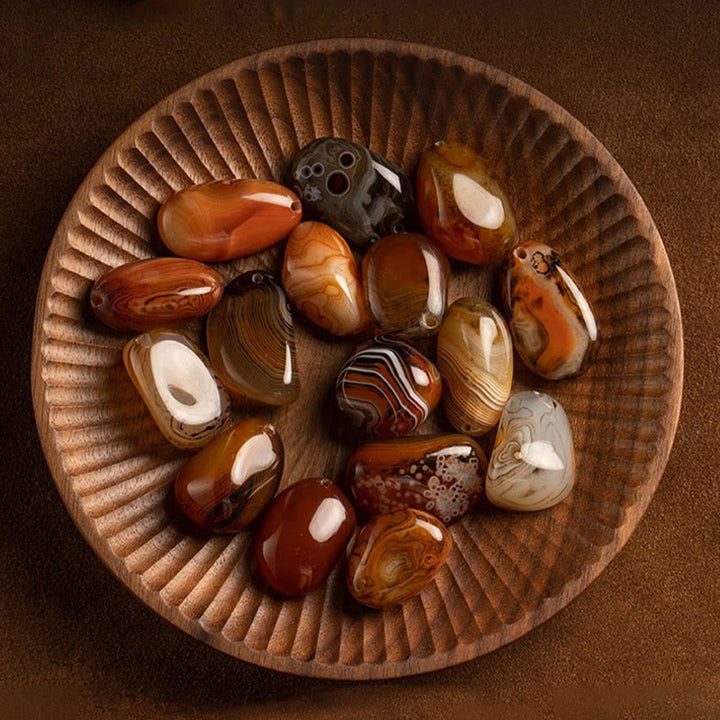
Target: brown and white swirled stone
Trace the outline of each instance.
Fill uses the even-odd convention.
[[[575,461],[572,432],[565,411],[556,399],[534,390],[514,394],[509,400],[501,418],[493,451],[490,459],[486,481],[486,493],[489,500],[499,506],[514,510],[534,511],[548,508],[560,502],[570,493],[575,481]]]
[[[443,406],[450,422],[458,431],[475,436],[484,434],[497,424],[511,391],[513,368],[513,354],[510,334],[500,313],[488,302],[475,298],[463,298],[454,302],[447,312],[438,337],[437,352],[438,367],[443,380]]]

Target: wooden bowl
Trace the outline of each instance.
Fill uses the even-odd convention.
[[[555,103],[522,82],[476,60],[427,47],[389,41],[329,40],[272,50],[230,64],[187,85],[144,115],[111,146],[82,184],[59,225],[47,258],[37,301],[33,353],[33,400],[44,452],[64,502],[87,541],[115,575],[156,612],[195,637],[235,657],[272,668],[312,676],[359,679],[401,676],[438,669],[477,657],[510,642],[553,615],[583,590],[619,551],[639,521],[658,484],[669,454],[679,413],[683,370],[681,322],[675,285],[662,242],[642,199],[619,166],[588,130]],[[451,527],[455,547],[444,569],[419,597],[386,612],[365,610],[348,600],[342,571],[335,571],[327,584],[305,598],[287,600],[265,593],[255,582],[248,556],[252,534],[207,539],[188,535],[168,512],[168,488],[186,455],[168,445],[153,424],[122,365],[121,350],[128,337],[101,326],[88,312],[87,295],[92,282],[110,267],[157,254],[154,221],[159,204],[174,191],[194,183],[235,176],[281,179],[286,164],[301,145],[326,134],[341,136],[366,145],[412,173],[420,152],[437,138],[454,138],[477,149],[498,175],[516,209],[521,239],[536,237],[558,248],[596,306],[603,343],[596,363],[580,379],[551,383],[516,368],[515,388],[536,387],[557,396],[569,414],[577,448],[578,482],[568,499],[551,510],[530,515],[482,508]],[[302,395],[286,409],[261,408],[247,413],[268,418],[279,427],[286,449],[285,486],[305,476],[339,477],[357,439],[339,428],[333,394],[334,377],[353,344],[316,333],[298,317],[296,325]],[[491,271],[455,264],[451,296],[493,294]],[[217,266],[226,279],[254,266],[278,270],[282,246],[255,257]],[[439,414],[421,430],[450,429]]]

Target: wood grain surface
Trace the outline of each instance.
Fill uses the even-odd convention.
[[[305,675],[362,679],[409,675],[459,663],[500,647],[549,618],[585,588],[620,550],[639,521],[662,475],[675,432],[682,388],[682,331],[674,281],[662,243],[643,201],[617,163],[587,129],[541,93],[482,62],[427,47],[390,41],[328,40],[270,51],[231,64],[186,86],[138,120],[114,143],[86,179],[63,217],[47,258],[37,302],[33,351],[33,400],[44,451],[62,497],[83,535],[112,572],[150,607],[188,633],[229,654],[268,667]],[[473,145],[496,171],[516,210],[521,239],[539,238],[557,247],[595,305],[604,340],[596,364],[580,379],[552,384],[516,370],[515,389],[535,387],[557,396],[568,412],[578,454],[578,485],[568,500],[548,512],[516,516],[484,508],[452,527],[454,551],[432,585],[398,611],[363,612],[347,600],[338,571],[325,586],[305,599],[286,601],[262,593],[254,583],[245,558],[249,535],[201,540],[185,536],[164,510],[168,487],[184,457],[164,443],[124,374],[119,354],[127,338],[90,321],[85,299],[91,283],[107,268],[155,254],[153,223],[159,204],[174,191],[193,183],[234,176],[279,179],[291,154],[314,137],[333,134],[364,143],[410,172],[424,146],[444,136]],[[327,339],[298,322],[298,361],[305,380],[298,403],[266,413],[284,437],[287,468],[282,487],[304,476],[339,475],[354,439],[336,431],[330,392],[338,368],[353,345]],[[451,300],[469,293],[490,299],[494,281],[488,272],[454,264]],[[256,257],[214,267],[227,279],[253,266],[279,271],[280,248]],[[434,429],[450,429],[440,416],[432,420]]]

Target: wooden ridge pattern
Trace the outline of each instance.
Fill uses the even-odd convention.
[[[49,466],[67,508],[89,544],[117,577],[155,611],[195,637],[235,657],[275,669],[314,676],[360,679],[402,676],[437,669],[471,659],[506,644],[546,620],[582,591],[619,551],[639,521],[662,476],[675,433],[682,389],[682,331],[676,290],[664,247],[645,205],[623,171],[590,132],[556,104],[524,83],[480,62],[430,47],[380,40],[326,40],[269,51],[231,64],[190,83],[148,112],[121,135],[91,171],[65,213],[48,254],[37,301],[33,350],[33,397],[38,427]],[[237,176],[281,180],[287,162],[299,147],[322,135],[339,135],[368,146],[411,173],[421,152],[433,139],[450,138],[471,145],[494,168],[516,211],[520,239],[538,237],[558,248],[594,304],[603,336],[597,363],[579,379],[554,383],[531,377],[517,362],[513,389],[535,388],[555,396],[567,410],[577,449],[577,487],[562,504],[537,514],[511,514],[482,508],[451,527],[454,546],[448,561],[424,592],[395,611],[361,611],[345,593],[343,569],[334,571],[328,583],[303,599],[283,600],[260,590],[247,563],[250,535],[202,539],[186,536],[165,512],[168,489],[186,455],[165,443],[122,367],[121,350],[127,338],[98,324],[87,311],[87,295],[92,282],[110,267],[155,255],[155,216],[160,203],[173,192],[194,183]],[[280,489],[304,476],[339,476],[358,441],[336,421],[333,393],[335,378],[354,343],[322,336],[299,318],[296,324],[298,363],[303,383],[299,400],[288,407],[261,409],[283,437],[287,469]],[[494,280],[489,271],[454,263],[449,301],[470,294],[490,299]],[[280,270],[282,244],[257,257],[214,265],[226,281],[248,269]],[[451,431],[439,411],[422,431]],[[187,326],[199,338],[202,322]]]

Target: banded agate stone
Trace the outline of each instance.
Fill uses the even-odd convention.
[[[123,353],[123,360],[129,375],[161,432],[169,442],[182,449],[200,448],[222,429],[229,417],[230,409],[230,398],[226,390],[196,344],[184,333],[174,330],[156,329],[135,337],[126,344]]]
[[[283,261],[282,278],[283,287],[291,301],[307,318],[327,331],[338,336],[354,335],[365,329],[370,321],[362,294],[359,269],[350,249],[340,234],[324,223],[308,221],[301,223],[293,230],[288,238]]]
[[[160,237],[169,250],[177,255],[207,262],[224,261],[257,253],[284,239],[302,218],[302,207],[298,197],[287,188],[271,181],[252,179],[234,179],[214,181],[193,186],[175,193],[160,208],[157,220]]]
[[[257,270],[243,273],[227,285],[223,299],[208,316],[206,328],[207,343],[210,360],[221,378],[236,399],[245,398],[271,405],[286,405],[297,399],[300,388],[299,375],[296,363],[295,338],[290,308],[283,290],[270,274]]]
[[[327,578],[342,556],[355,530],[356,521],[353,507],[340,489],[328,479],[308,478],[295,483],[278,495],[263,516],[256,538],[256,554],[260,571],[269,585],[282,594],[290,596],[301,596],[313,591]]]
[[[315,140],[300,150],[294,159],[288,173],[288,183],[302,200],[306,218],[322,221],[335,229],[349,242],[358,248],[364,249],[386,235],[408,229],[414,215],[412,184],[403,172],[384,158],[362,146],[340,138],[327,137]]]
[[[422,235],[411,233],[397,233],[383,238],[370,248],[363,260],[363,286],[366,303],[373,320],[380,332],[406,338],[423,337],[433,335],[439,331],[446,308],[447,291],[450,274],[449,264],[443,253]]]
[[[362,514],[369,517],[407,507],[423,510],[433,515],[447,525],[457,521],[469,511],[482,496],[487,465],[485,454],[475,441],[465,435],[442,435],[438,436],[418,436],[365,444],[356,450],[348,461],[346,477],[352,500]]]
[[[560,502],[570,493],[575,481],[575,462],[572,432],[565,412],[559,402],[548,395],[535,391],[527,391],[515,394],[509,400],[501,418],[493,451],[490,458],[486,481],[486,493],[489,500],[496,505],[513,510],[530,511],[546,509]]]
[[[438,519],[428,513],[410,508],[406,508],[377,516],[360,530],[349,556],[347,570],[347,584],[351,595],[363,605],[377,609],[390,608],[417,595],[431,582],[446,560],[452,547],[452,539],[449,532]]]
[[[249,525],[262,511],[273,498],[281,478],[284,458],[283,447],[280,437],[272,425],[261,418],[241,421],[218,436],[185,463],[174,483],[174,495],[177,507],[197,527],[217,533],[235,533]]]
[[[512,333],[516,350],[527,367],[536,374],[547,379],[556,380],[576,376],[585,371],[596,356],[599,348],[599,329],[591,306],[574,276],[563,264],[558,252],[544,244],[530,241],[519,244],[508,258],[501,284],[504,305]]]
[[[458,431],[476,436],[486,433],[497,424],[511,391],[513,371],[513,357],[511,336],[501,315],[490,303],[476,298],[463,298],[454,302],[447,311],[437,342],[437,363],[443,382],[443,406],[449,421]]]
[[[217,304],[222,296],[224,284],[220,275],[214,270],[200,262],[178,258],[155,258],[128,263],[110,270],[95,281],[90,294],[90,305],[95,315],[106,325],[120,331],[143,331],[161,327],[171,327],[206,314]]]
[[[474,264],[499,264],[503,260],[515,237],[516,225],[514,214],[506,194],[474,151],[468,147],[456,142],[439,141],[421,155],[417,173],[416,191],[419,215],[426,234],[450,257]]]
[[[382,337],[364,345],[350,357],[339,373],[336,385],[336,396],[339,408],[353,420],[355,425],[375,437],[388,438],[410,433],[425,421],[438,404],[442,391],[440,376],[434,364],[419,352],[402,341]]]

